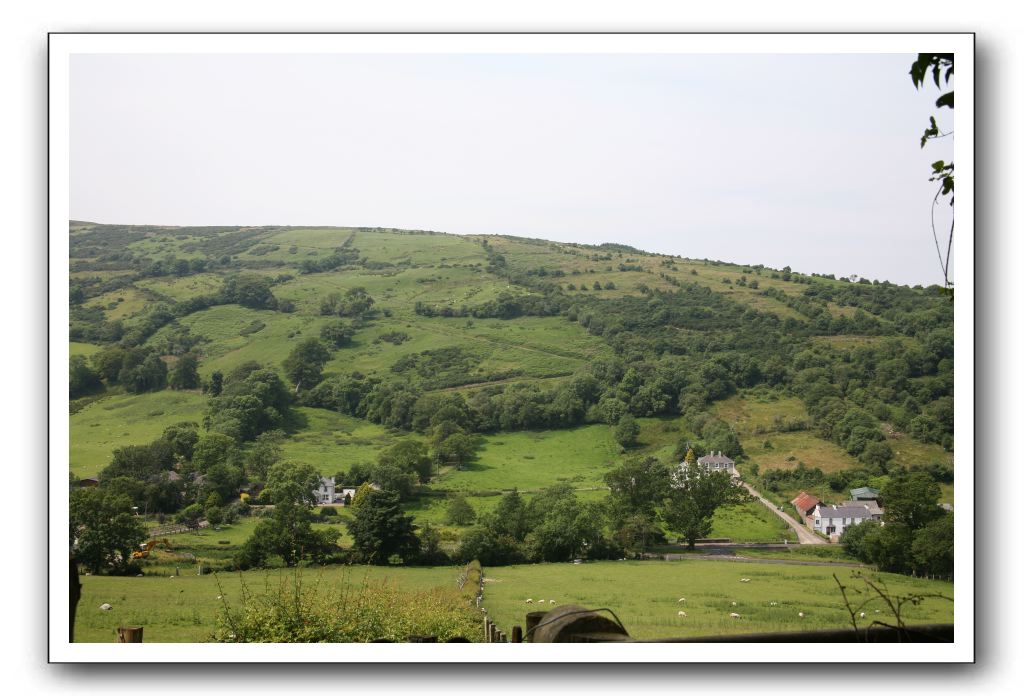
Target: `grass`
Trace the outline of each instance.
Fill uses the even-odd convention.
[[[130,577],[81,576],[83,588],[76,619],[76,642],[116,642],[116,627],[121,626],[144,626],[144,642],[202,642],[208,640],[215,628],[217,615],[224,605],[221,595],[234,605],[240,602],[243,582],[253,591],[259,591],[265,583],[276,584],[288,569],[198,576],[193,572],[172,578],[165,575],[148,575],[140,578]],[[395,584],[401,589],[416,590],[454,586],[460,567],[417,568],[358,566],[333,566],[302,571],[305,582],[321,582],[326,586],[341,584],[348,573],[355,584],[383,582]],[[97,608],[104,603],[112,604],[113,609],[105,612]]]
[[[513,625],[524,625],[526,612],[541,607],[525,604],[525,598],[555,598],[560,605],[575,604],[588,608],[609,607],[616,613],[632,637],[646,639],[770,631],[792,631],[850,627],[850,622],[832,573],[851,587],[863,587],[852,579],[856,568],[758,564],[750,562],[689,559],[677,562],[617,561],[574,564],[544,564],[485,569],[485,607],[499,628],[509,633]],[[942,593],[951,598],[953,587],[951,583],[881,573],[873,575],[885,581],[891,593]],[[917,607],[906,608],[904,618],[911,623],[952,623],[952,602],[930,598]],[[878,601],[866,609],[872,618],[890,621],[891,617]],[[683,619],[676,614],[683,606],[689,617]],[[728,617],[732,611],[741,614],[739,621]],[[749,583],[739,583],[741,577],[751,578]],[[684,606],[676,600],[686,597]]]
[[[776,515],[771,512],[761,503],[755,501],[742,505],[719,508],[715,513],[712,522],[711,538],[727,538],[734,542],[769,542],[786,540],[793,542],[797,540],[794,532]]]
[[[368,463],[375,462],[380,451],[405,438],[419,439],[416,435],[397,434],[368,421],[346,416],[322,409],[298,407],[296,411],[305,424],[302,430],[294,434],[283,443],[282,457],[313,465],[321,475],[332,476],[340,470],[348,470],[355,462]]]
[[[809,430],[785,433],[772,433],[744,438],[743,445],[749,460],[760,465],[761,472],[768,468],[787,470],[796,468],[800,460],[809,468],[819,467],[825,474],[859,466],[858,461],[836,444],[818,437]],[[770,449],[764,446],[765,442],[770,442]]]
[[[128,445],[146,444],[158,438],[166,427],[182,421],[201,422],[206,408],[206,398],[196,392],[174,391],[170,390],[136,395],[114,395],[97,400],[70,417],[70,470],[79,477],[94,476],[109,463],[112,451],[116,448]]]
[[[567,430],[515,432],[484,436],[477,460],[462,471],[451,471],[436,478],[433,488],[452,491],[510,490],[517,487],[521,490],[535,490],[563,482],[571,484],[574,488],[593,487],[604,487],[602,476],[618,459],[617,446],[612,440],[610,429],[604,425],[591,425]]]
[[[94,344],[70,341],[69,344],[69,356],[81,355],[87,357],[88,357],[103,349],[102,347]]]

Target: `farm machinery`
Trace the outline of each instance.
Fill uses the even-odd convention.
[[[149,557],[154,551],[156,546],[160,545],[164,546],[168,550],[172,548],[168,540],[164,539],[158,539],[154,540],[150,540],[141,544],[140,545],[140,550],[134,551],[132,554],[132,559],[144,559]]]

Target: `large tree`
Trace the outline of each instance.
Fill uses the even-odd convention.
[[[70,497],[70,542],[73,554],[88,570],[95,573],[106,571],[116,574],[123,574],[129,570],[132,552],[146,539],[146,532],[141,519],[131,511],[132,501],[127,495],[98,488],[86,488],[73,491]]]
[[[285,374],[294,385],[296,393],[303,387],[308,389],[313,387],[321,381],[323,367],[330,359],[330,353],[326,346],[317,338],[307,338],[294,348],[282,364]]]
[[[363,562],[381,565],[387,565],[391,556],[398,555],[405,563],[413,560],[419,553],[420,538],[416,535],[412,517],[404,514],[401,508],[398,494],[390,491],[382,490],[371,490],[361,497],[355,511],[353,519],[346,522],[354,541],[353,545]]]
[[[666,493],[660,515],[667,529],[679,535],[690,549],[694,548],[697,539],[706,537],[710,533],[713,515],[719,507],[744,503],[749,500],[749,496],[741,487],[734,483],[728,473],[719,471],[711,472],[698,464],[681,467],[672,477],[672,482]]]

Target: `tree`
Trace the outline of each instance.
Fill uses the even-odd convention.
[[[457,495],[452,498],[447,507],[446,515],[448,523],[457,526],[465,526],[473,524],[476,519],[476,514],[474,509],[468,502],[463,495]]]
[[[908,471],[899,469],[892,473],[887,483],[882,487],[881,498],[884,504],[884,519],[886,524],[893,523],[903,524],[913,531],[921,528],[942,515],[944,511],[938,504],[941,492],[940,487],[928,472],[921,470]]]
[[[124,574],[130,570],[132,552],[146,539],[146,532],[141,519],[131,511],[132,501],[127,495],[107,491],[101,488],[86,488],[73,491],[70,498],[70,544],[77,559],[92,572],[108,571],[113,574]]]
[[[915,571],[928,575],[934,575],[942,577],[952,577],[954,565],[954,522],[952,513],[947,513],[932,521],[914,533],[911,552]]]
[[[420,542],[414,531],[413,518],[404,514],[401,509],[399,496],[394,492],[383,490],[372,490],[364,495],[355,509],[354,517],[346,522],[353,539],[353,545],[363,562],[381,565],[387,565],[392,555],[399,555],[405,563],[413,560],[419,552]]]
[[[77,398],[102,388],[102,383],[99,374],[90,368],[84,356],[76,355],[69,358],[69,398]]]
[[[446,438],[435,447],[434,456],[440,464],[454,465],[458,470],[462,470],[464,466],[473,461],[478,443],[476,437],[467,433],[457,432]]]
[[[308,338],[301,342],[289,355],[282,364],[285,374],[294,385],[296,393],[303,386],[311,388],[321,381],[323,367],[330,359],[330,352],[318,338]]]
[[[169,382],[171,388],[177,390],[198,388],[200,383],[198,371],[198,359],[193,353],[186,353],[178,358],[170,375]]]
[[[156,353],[150,353],[140,364],[127,370],[122,369],[118,379],[131,393],[141,393],[149,391],[156,391],[162,389],[166,386],[168,370],[165,362]]]
[[[938,182],[938,188],[932,203],[932,231],[944,279],[944,288],[950,291],[953,284],[949,280],[949,265],[954,227],[954,218],[950,226],[947,245],[944,256],[933,221],[933,210],[941,197],[949,197],[949,205],[954,209],[954,162],[939,160],[932,164],[931,181]],[[942,89],[942,81],[946,89],[950,87],[954,71],[954,54],[929,54],[921,53],[911,66],[910,75],[915,87],[919,89],[924,83],[929,71],[937,88]],[[930,116],[930,124],[921,137],[921,148],[930,140],[950,136],[952,132],[944,133],[939,129],[935,117]],[[954,109],[954,91],[949,89],[938,97],[935,103],[935,107]]]
[[[419,483],[428,483],[432,472],[432,463],[425,446],[420,441],[409,439],[404,439],[381,452],[378,458],[379,465],[390,465],[395,466],[404,471],[414,473],[417,477]]]
[[[265,481],[269,469],[280,460],[284,436],[283,431],[273,430],[258,435],[248,452],[246,462],[248,474],[254,479],[260,481]]]
[[[698,464],[680,468],[667,492],[660,515],[667,529],[676,533],[687,543],[688,548],[693,549],[697,539],[705,537],[710,533],[713,515],[719,507],[747,502],[750,498],[743,489],[734,483],[728,473],[719,471],[707,471]]]
[[[216,432],[210,432],[200,437],[194,447],[191,460],[193,468],[201,473],[205,473],[215,466],[228,463],[235,453],[236,443],[234,439],[222,433]]]
[[[223,388],[223,373],[219,371],[214,371],[211,376],[207,391],[213,397],[220,396]]]
[[[320,338],[327,344],[335,348],[340,348],[349,343],[355,332],[350,326],[340,319],[329,322],[322,327],[320,333]]]
[[[617,443],[624,448],[628,448],[636,445],[640,432],[640,427],[636,420],[632,415],[627,413],[620,418],[614,430],[614,437]]]
[[[657,505],[662,501],[669,484],[668,467],[655,457],[647,457],[640,459],[631,459],[605,474],[604,480],[610,489],[609,503],[613,519],[620,522],[632,516],[640,515],[652,520]]]
[[[319,484],[319,475],[310,465],[288,462],[278,462],[271,467],[267,475],[267,485],[264,494],[272,501],[274,508],[270,519],[262,520],[257,526],[238,554],[237,561],[242,568],[263,565],[269,556],[279,556],[287,566],[293,566],[306,557],[321,561],[337,550],[338,530],[314,530],[311,526],[313,520],[312,505],[315,501],[314,488]]]

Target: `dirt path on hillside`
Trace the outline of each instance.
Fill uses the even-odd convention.
[[[764,505],[785,522],[796,534],[800,544],[824,544],[828,543],[815,534],[783,511],[779,510],[773,503],[766,499],[758,492],[747,483],[743,482],[742,485],[755,497]]]

